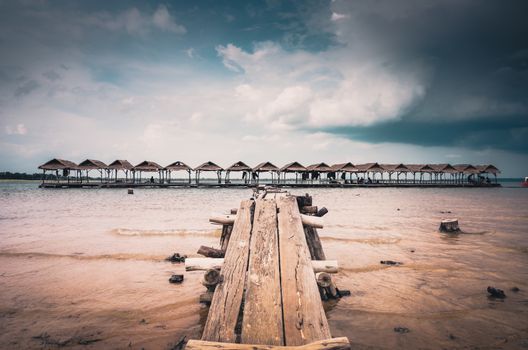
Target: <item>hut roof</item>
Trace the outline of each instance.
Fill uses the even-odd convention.
[[[431,165],[425,164],[405,164],[406,167],[412,172],[433,172],[436,170],[432,168]]]
[[[55,158],[43,164],[38,167],[39,169],[48,170],[52,170],[73,169],[77,169],[77,165],[73,162],[66,160]]]
[[[241,161],[238,161],[226,169],[228,171],[251,171],[252,169],[252,168],[248,166],[248,165]]]
[[[107,165],[101,161],[97,160],[90,159],[86,159],[78,165],[78,169],[88,170],[93,169],[106,169],[107,167]]]
[[[183,170],[192,170],[192,168],[183,162],[179,161],[176,161],[165,167],[166,170],[176,171]]]
[[[319,163],[313,164],[307,167],[308,170],[311,171],[328,172],[332,172],[333,170],[330,166],[323,162]]]
[[[456,164],[452,166],[459,172],[470,173],[478,173],[479,171],[477,168],[470,164]]]
[[[260,172],[275,171],[279,171],[279,168],[270,162],[263,162],[259,164],[252,169],[254,171]]]
[[[428,164],[428,166],[432,168],[435,172],[454,173],[458,171],[455,168],[449,164],[445,163],[446,164]]]
[[[133,167],[133,165],[129,162],[126,160],[115,160],[115,161],[109,164],[107,168],[109,169],[126,170],[131,170]]]
[[[285,165],[281,168],[280,169],[281,172],[300,172],[305,171],[308,169],[302,165],[298,162],[292,162]]]
[[[160,165],[152,161],[146,161],[146,160],[136,165],[133,169],[133,170],[142,171],[147,171],[154,172],[164,169]]]
[[[210,161],[208,161],[193,169],[196,171],[223,171],[224,169],[216,164]]]
[[[345,163],[335,164],[331,166],[332,170],[332,171],[351,172],[357,172],[358,170],[356,166],[349,162]]]
[[[477,165],[476,167],[480,173],[489,173],[496,174],[501,173],[499,169],[493,165],[489,164],[485,164],[487,165]]]
[[[366,164],[362,164],[356,165],[358,171],[363,172],[369,171],[376,172],[381,172],[385,170],[377,163],[364,163]]]
[[[383,164],[379,165],[386,171],[391,172],[407,172],[411,170],[406,166],[404,164],[400,163],[401,164]]]

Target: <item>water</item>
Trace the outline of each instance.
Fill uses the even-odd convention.
[[[171,274],[184,272],[183,265],[165,262],[163,258],[176,252],[193,256],[200,245],[218,246],[220,230],[208,223],[208,216],[236,207],[252,193],[247,189],[136,189],[134,195],[127,195],[124,189],[83,189],[49,190],[38,189],[36,183],[0,182],[0,348],[38,349],[65,346],[72,348],[165,349],[185,335],[189,338],[200,338],[208,309],[198,303],[198,297],[205,289],[200,283],[203,272],[187,272],[183,285],[168,284]],[[377,189],[317,189],[293,190],[297,194],[311,193],[315,205],[327,206],[326,225],[320,233],[327,258],[338,260],[343,270],[334,277],[339,288],[351,290],[352,296],[324,304],[333,336],[348,336],[354,349],[401,348],[527,348],[528,341],[528,190],[520,188],[474,189]],[[437,232],[440,219],[457,217],[465,234],[450,237]],[[488,284],[505,290],[507,297],[504,301],[488,299],[486,291]],[[394,260],[404,262],[399,268],[381,265],[379,260]],[[394,327],[407,327],[411,332],[404,334],[395,333]],[[521,289],[517,294],[509,290],[515,286]]]

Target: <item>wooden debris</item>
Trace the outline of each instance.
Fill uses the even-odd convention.
[[[226,343],[213,342],[200,340],[189,340],[186,346],[186,350],[350,350],[350,344],[347,337],[341,337],[339,338],[334,338],[316,341],[300,346],[276,346],[272,345],[250,344]]]
[[[223,258],[225,254],[223,250],[205,246],[201,246],[197,252],[197,253],[206,257],[215,258]]]
[[[202,271],[210,269],[220,269],[224,263],[224,258],[187,258],[185,262],[186,266],[185,267],[186,271]],[[338,273],[338,262],[335,260],[322,260],[320,261],[312,260],[311,263],[313,271],[314,272]]]
[[[441,221],[439,229],[440,232],[449,233],[455,233],[460,232],[459,223],[458,224],[458,219],[446,219]]]
[[[310,226],[316,228],[323,228],[324,224],[324,219],[320,218],[320,217],[301,214],[300,213],[301,220],[303,225],[308,226]]]
[[[212,224],[229,225],[233,225],[236,219],[237,215],[216,215],[210,218],[209,217],[209,222],[214,223]]]

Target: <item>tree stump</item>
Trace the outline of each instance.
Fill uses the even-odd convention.
[[[460,232],[459,224],[458,223],[458,219],[446,219],[441,221],[439,229],[440,232],[449,233],[455,233]]]

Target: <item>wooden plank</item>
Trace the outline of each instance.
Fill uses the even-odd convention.
[[[277,198],[279,240],[280,260],[285,339],[285,346],[297,346],[307,344],[314,341],[331,338],[329,327],[323,308],[314,274],[303,228],[296,200],[293,196]]]
[[[252,233],[251,238],[249,263],[241,337],[242,343],[251,344],[284,345],[280,280],[276,201],[272,199],[258,199],[256,202]]]
[[[208,316],[202,336],[202,340],[226,342],[235,342],[236,337],[235,332],[235,328],[240,310],[244,289],[245,279],[247,268],[252,224],[251,221],[251,210],[254,205],[253,200],[247,200],[242,202],[237,214],[231,235],[231,244],[228,245],[224,262],[221,271],[223,277],[223,281],[217,285],[209,311]]]
[[[197,340],[189,340],[185,348],[187,350],[350,350],[350,344],[348,338],[344,337],[334,338],[317,341],[301,346],[277,346],[271,345],[249,344],[227,343],[222,343]]]
[[[304,226],[305,237],[306,237],[312,260],[326,260],[323,248],[316,228],[309,226]]]
[[[185,267],[186,271],[197,271],[201,270],[203,271],[211,269],[219,269],[223,266],[224,262],[224,258],[187,258],[185,261]],[[339,268],[337,260],[312,260],[311,262],[314,273],[322,272],[331,273],[338,273]]]

